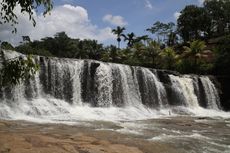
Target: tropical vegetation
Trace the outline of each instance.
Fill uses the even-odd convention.
[[[193,5],[186,6],[181,12],[176,24],[171,22],[165,23],[157,21],[150,27],[146,29],[150,35],[137,36],[134,32],[125,33],[128,29],[119,26],[111,31],[117,38],[117,46],[112,45],[108,46],[104,46],[96,41],[87,39],[83,40],[71,38],[64,32],[58,32],[52,37],[46,37],[39,40],[31,41],[29,36],[23,36],[23,41],[19,46],[14,47],[7,42],[2,42],[2,48],[10,49],[14,49],[19,52],[26,54],[32,54],[44,56],[86,59],[93,59],[107,62],[120,63],[138,66],[179,71],[182,73],[208,74],[223,75],[230,75],[230,0],[205,0],[204,5],[201,7]],[[120,46],[123,40],[127,47]]]

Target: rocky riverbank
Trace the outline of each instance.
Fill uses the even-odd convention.
[[[0,153],[60,153],[120,153],[118,152],[127,153],[143,153],[136,147],[119,144],[114,144],[106,140],[98,139],[92,136],[88,136],[86,132],[77,128],[76,129],[72,126],[62,125],[51,125],[43,124],[43,125],[28,123],[22,122],[24,123],[9,121],[0,121]]]
[[[120,134],[116,132],[108,131],[96,131],[90,128],[78,126],[65,125],[61,124],[41,124],[33,123],[22,121],[6,121],[2,120],[0,123],[0,153],[137,153],[150,152],[154,153],[163,152],[169,152],[166,150],[170,150],[170,152],[177,152],[173,150],[175,149],[169,147],[169,146],[156,143],[154,144],[147,141],[141,141],[132,137],[131,138],[127,135]]]
[[[172,117],[152,119],[147,120],[127,121],[112,122],[106,121],[78,121],[74,122],[74,125],[67,124],[51,123],[42,124],[23,121],[12,121],[0,120],[0,153],[183,153],[192,152],[201,153],[205,152],[209,153],[213,152],[218,153],[228,153],[230,150],[230,136],[229,132],[230,126],[230,120],[222,118],[194,117],[179,116],[177,117]]]

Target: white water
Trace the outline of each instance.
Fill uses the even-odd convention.
[[[82,105],[81,92],[81,85],[80,78],[82,71],[83,61],[77,62],[76,60],[73,68],[72,69],[72,73],[71,71],[72,76],[71,79],[73,83],[72,87],[73,89],[73,96],[72,100],[75,105],[79,105],[80,106]]]
[[[204,89],[207,100],[206,98],[207,102],[208,100],[208,105],[207,105],[209,109],[213,109],[218,110],[220,106],[220,101],[217,90],[216,90],[215,86],[210,80],[208,77],[201,77],[201,81],[203,86],[204,86],[205,90]]]
[[[186,76],[182,77],[171,75],[169,75],[170,78],[173,84],[174,85],[172,85],[175,90],[178,94],[179,97],[181,97],[181,99],[185,102],[186,106],[195,108],[199,107],[197,96],[195,94],[193,83],[193,79]]]
[[[46,99],[42,98],[34,99],[31,101],[26,100],[22,100],[16,103],[8,103],[4,102],[0,104],[0,114],[1,118],[7,119],[26,120],[44,122],[54,122],[63,123],[67,122],[76,123],[79,121],[113,121],[111,122],[124,121],[145,120],[147,119],[178,116],[177,111],[182,110],[192,116],[214,117],[230,118],[230,113],[220,111],[203,109],[204,108],[198,108],[194,109],[183,107],[177,107],[169,109],[164,109],[156,110],[145,107],[142,104],[137,107],[112,107],[106,108],[85,106],[73,105],[61,100],[46,97]]]
[[[165,97],[167,97],[165,89],[161,82],[159,81],[155,74],[150,71],[149,69],[143,68],[142,70],[145,78],[145,82],[146,86],[149,86],[149,83],[155,88],[156,96],[155,98],[161,108],[166,107],[167,107],[168,101],[167,103],[167,98]],[[148,89],[149,93],[146,94],[153,94],[151,93],[155,91],[151,91],[151,89]]]
[[[114,67],[117,68],[118,68],[121,74],[122,83],[123,95],[123,101],[125,102],[125,106],[130,106],[139,107],[137,106],[142,105],[141,102],[140,94],[138,90],[139,87],[137,81],[136,77],[133,77],[132,72],[129,66],[118,65]]]
[[[112,74],[112,70],[110,66],[106,64],[101,64],[98,68],[96,72],[97,92],[99,90],[97,100],[98,100],[98,104],[96,104],[100,107],[102,107],[104,106],[108,107],[112,105],[112,80],[113,82]]]
[[[104,120],[111,121],[134,120],[139,120],[170,116],[184,115],[201,116],[219,116],[225,118],[229,118],[230,114],[219,110],[220,103],[218,93],[214,85],[208,77],[200,77],[208,104],[208,110],[199,106],[198,98],[195,93],[194,80],[191,76],[182,76],[168,75],[171,82],[171,88],[176,94],[172,96],[179,97],[178,107],[168,105],[171,99],[168,99],[164,83],[158,78],[156,69],[154,72],[146,68],[133,67],[117,64],[111,64],[94,61],[87,61],[88,65],[95,62],[99,65],[95,72],[95,76],[94,85],[97,103],[96,108],[89,106],[90,102],[85,102],[82,98],[82,75],[84,71],[91,71],[84,69],[84,60],[59,59],[55,58],[49,59],[43,58],[43,65],[40,71],[36,74],[34,79],[29,80],[29,85],[23,83],[13,88],[9,93],[4,90],[0,103],[0,118],[28,120],[28,118],[41,121],[45,121],[76,122],[82,120]],[[117,70],[121,77],[122,102],[125,104],[118,108],[113,101],[113,85],[114,77],[111,70]],[[148,103],[143,102],[142,95],[145,95]],[[15,52],[6,56],[19,56]],[[160,106],[149,107],[156,103]],[[139,70],[143,76],[137,75]],[[29,98],[26,97],[26,94],[30,94]],[[140,78],[144,81],[140,84]],[[143,91],[139,90],[142,85]],[[65,100],[70,98],[71,102]],[[48,92],[44,90],[44,85]],[[42,79],[39,77],[44,74]],[[39,56],[37,59],[40,62]]]

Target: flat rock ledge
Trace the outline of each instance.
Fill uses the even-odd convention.
[[[85,133],[79,132],[73,133],[75,134],[69,135],[64,133],[60,133],[60,131],[56,129],[49,129],[47,133],[45,129],[41,130],[40,126],[33,126],[25,124],[22,126],[14,122],[10,121],[0,121],[0,153],[144,153],[136,147],[129,146],[121,144],[115,144],[110,142],[106,140],[100,140],[94,137],[89,136]]]

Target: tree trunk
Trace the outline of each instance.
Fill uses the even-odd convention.
[[[152,56],[152,68],[155,68],[155,58],[156,57]]]

